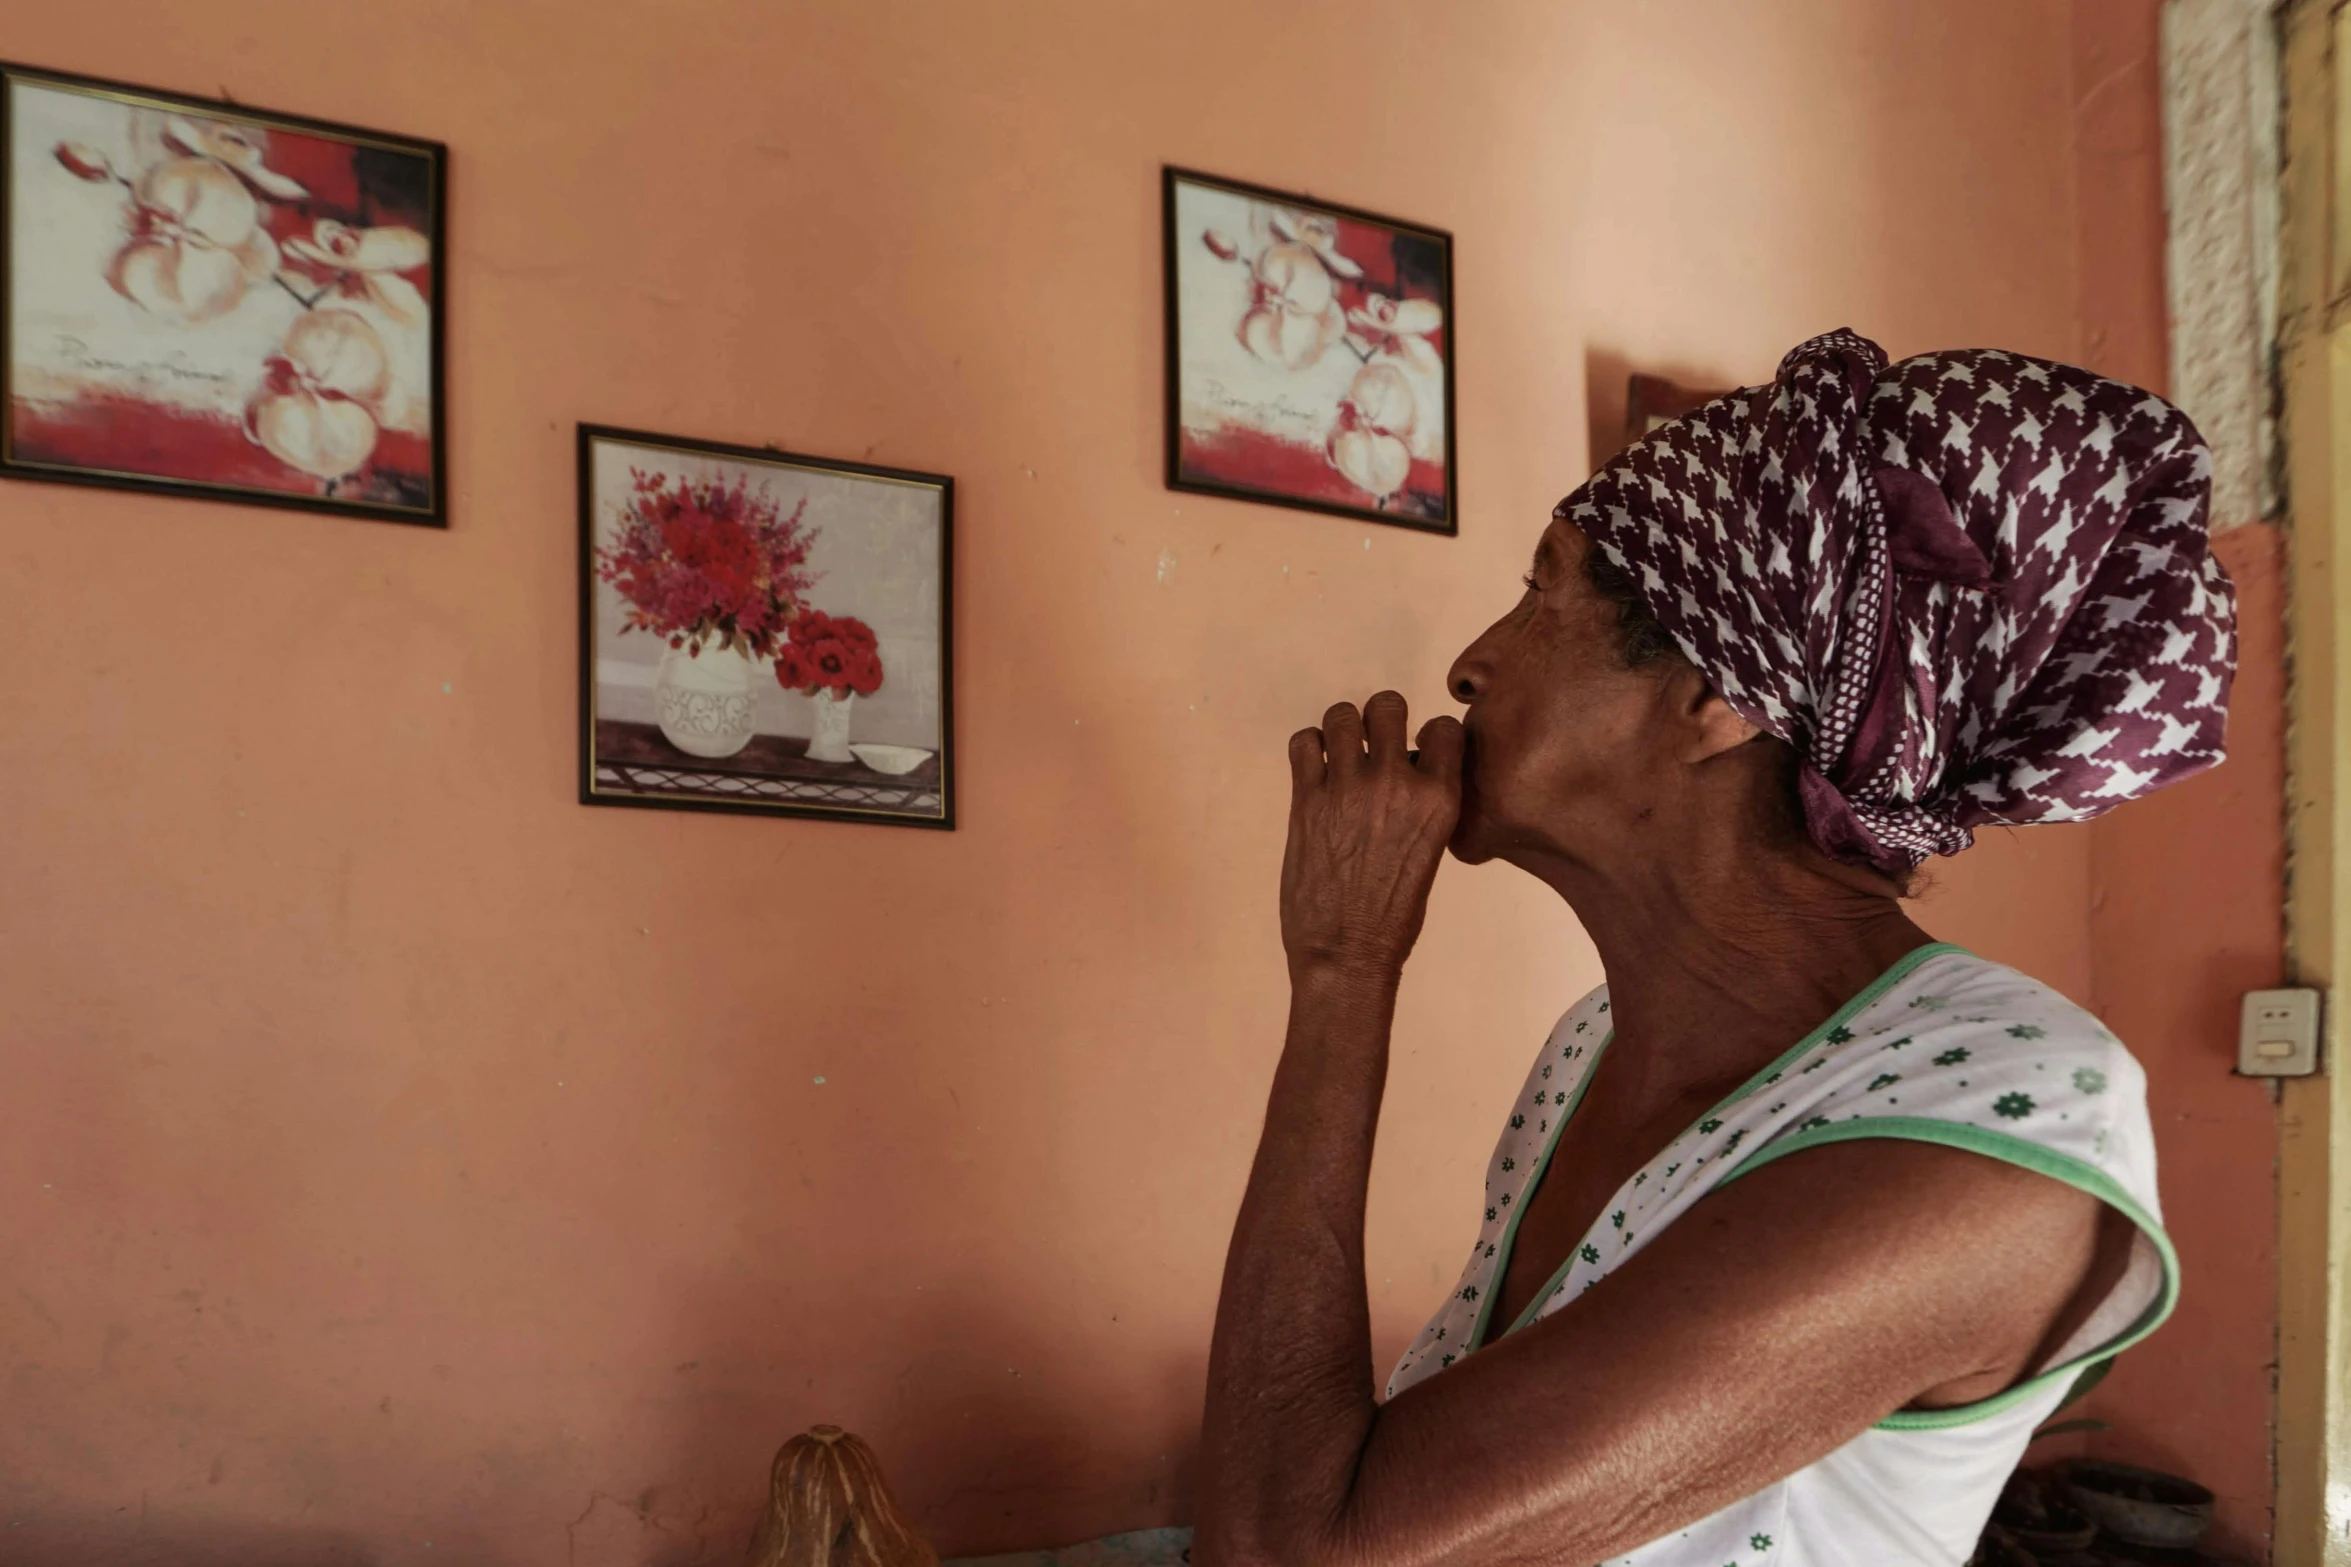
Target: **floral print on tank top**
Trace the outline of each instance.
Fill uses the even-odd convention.
[[[1599,1283],[1705,1194],[1740,1170],[1806,1146],[1858,1136],[1897,1136],[1949,1142],[2041,1168],[2077,1184],[2106,1182],[2137,1208],[2162,1263],[2133,1287],[2153,1291],[2129,1337],[2151,1330],[2171,1300],[2175,1268],[2157,1216],[2141,1068],[2097,1021],[2036,981],[1950,946],[1921,948],[1676,1138],[1619,1188],[1517,1325],[1487,1321],[1515,1236],[1515,1221],[1612,1038],[1606,989],[1581,1000],[1553,1029],[1514,1104],[1488,1169],[1479,1236],[1455,1289],[1402,1356],[1388,1383],[1388,1397],[1442,1370],[1509,1329],[1556,1311]],[[1785,1554],[1790,1500],[1814,1472],[1839,1461],[1831,1457],[1618,1562],[1636,1567],[1762,1567]],[[1847,1560],[1806,1539],[1806,1562]],[[1881,1427],[1873,1463],[1905,1434]],[[1997,1482],[1981,1501],[1988,1515]]]

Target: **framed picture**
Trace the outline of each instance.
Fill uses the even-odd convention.
[[[945,828],[954,826],[950,597],[953,480],[940,476],[582,424],[578,433],[581,623],[581,798],[584,803],[817,817]]]
[[[1695,411],[1706,403],[1727,394],[1727,390],[1690,388],[1659,376],[1635,373],[1628,378],[1624,439],[1625,445],[1640,440],[1670,422]]]
[[[1457,532],[1451,237],[1440,230],[1171,167],[1163,171],[1166,312],[1167,480],[1169,487],[1306,508],[1449,534]]]
[[[445,150],[436,143],[30,68],[0,64],[0,467],[6,475],[306,508],[436,526],[446,523],[442,409]]]

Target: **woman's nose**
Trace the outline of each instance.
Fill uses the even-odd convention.
[[[1456,657],[1449,670],[1447,680],[1448,691],[1457,701],[1467,704],[1477,701],[1488,687],[1488,666],[1481,655],[1482,637]]]

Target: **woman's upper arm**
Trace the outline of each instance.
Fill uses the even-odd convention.
[[[1708,1196],[1588,1294],[1399,1395],[1379,1412],[1345,1507],[1321,1538],[1281,1541],[1280,1558],[1350,1567],[1415,1567],[1454,1562],[1592,1562],[1653,1540],[1816,1460],[1928,1391],[1975,1378],[1995,1388],[2022,1375],[2091,1272],[2102,1210],[2097,1199],[2051,1178],[1969,1152],[1913,1141],[1871,1138],[1816,1148],[1774,1162]]]

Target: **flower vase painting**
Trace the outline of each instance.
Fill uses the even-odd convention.
[[[945,477],[595,426],[580,427],[583,802],[952,827],[953,817],[949,602],[952,481]]]
[[[441,404],[444,151],[439,144],[42,71],[0,65],[1,252],[7,288],[0,320],[0,471],[12,476],[126,487],[436,525],[445,523]]]
[[[1454,444],[1451,239],[1443,232],[1291,195],[1170,168],[1163,172],[1167,314],[1168,485],[1175,488],[1326,511],[1447,534],[1457,532]]]

